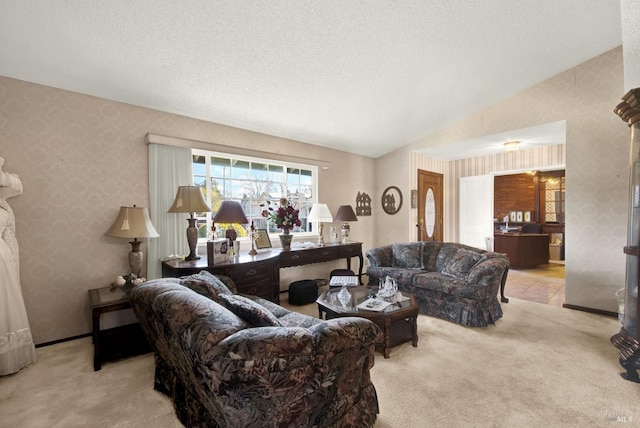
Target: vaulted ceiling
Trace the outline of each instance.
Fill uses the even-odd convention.
[[[113,0],[23,1],[0,0],[0,75],[110,99],[377,158],[446,125],[622,44],[619,0],[417,0],[229,1]]]

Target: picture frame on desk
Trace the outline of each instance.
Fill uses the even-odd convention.
[[[228,240],[225,238],[216,239],[207,241],[207,256],[208,266],[214,266],[217,264],[223,263],[229,260],[230,257],[229,244]]]
[[[258,249],[272,248],[272,246],[268,233],[267,229],[258,229],[254,232],[256,233],[255,238],[255,245],[257,249]]]

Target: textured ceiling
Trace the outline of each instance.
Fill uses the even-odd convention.
[[[28,81],[364,155],[378,157],[450,123],[622,44],[619,0],[503,0],[309,1],[207,0],[177,1],[81,0],[23,1],[0,0],[0,75]]]

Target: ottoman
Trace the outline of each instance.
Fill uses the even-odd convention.
[[[318,286],[316,280],[299,280],[291,283],[289,287],[289,303],[293,305],[303,305],[313,303],[315,302],[318,296]]]

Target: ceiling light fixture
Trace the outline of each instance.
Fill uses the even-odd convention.
[[[511,141],[503,144],[504,148],[507,152],[510,152],[518,150],[520,142],[518,141]]]

